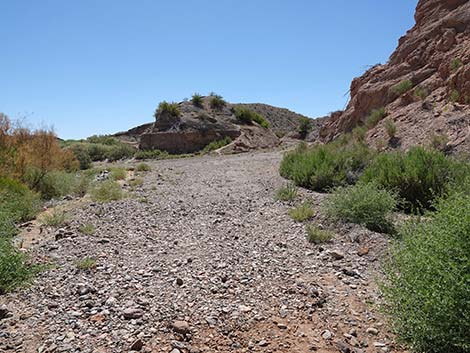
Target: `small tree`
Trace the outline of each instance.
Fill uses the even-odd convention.
[[[302,138],[304,139],[307,135],[310,130],[311,130],[312,126],[311,121],[309,118],[305,117],[301,117],[298,131],[301,137]]]

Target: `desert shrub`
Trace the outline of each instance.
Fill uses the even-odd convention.
[[[133,188],[138,187],[143,185],[144,181],[142,178],[134,178],[129,181],[129,185]]]
[[[112,147],[108,152],[106,156],[109,161],[115,161],[128,158],[132,158],[134,155],[136,151],[137,150],[133,147],[124,143],[120,143],[119,145],[113,146]]]
[[[85,140],[90,143],[91,143],[107,145],[112,146],[112,145],[116,145],[120,143],[115,137],[108,135],[92,135]]]
[[[388,152],[379,154],[364,172],[361,178],[362,182],[374,182],[381,186],[398,193],[399,198],[405,200],[400,205],[405,211],[419,211],[423,209],[431,208],[435,198],[443,194],[448,188],[449,184],[456,176],[463,165],[446,158],[443,153],[435,150],[428,150],[421,147],[415,147],[410,149],[407,153],[395,152]]]
[[[324,209],[326,214],[336,220],[353,223],[360,224],[371,230],[381,232],[390,232],[393,227],[390,218],[397,205],[397,200],[396,195],[385,189],[379,187],[373,183],[359,183],[353,186],[341,187],[336,188],[330,196],[325,200]]]
[[[86,224],[81,225],[78,229],[80,233],[88,235],[92,235],[94,234],[96,229],[94,225],[90,223],[86,223]]]
[[[352,131],[352,135],[354,139],[358,142],[364,142],[366,137],[367,129],[363,126],[356,126]]]
[[[54,227],[59,227],[64,224],[67,220],[68,219],[68,215],[66,212],[62,211],[53,210],[51,213],[47,213],[41,216],[41,223],[44,225]]]
[[[310,243],[319,244],[328,242],[334,237],[334,233],[328,230],[321,229],[318,226],[311,224],[306,225],[307,239]]]
[[[37,268],[28,264],[28,260],[27,255],[18,250],[11,242],[9,238],[0,238],[0,295],[23,285],[29,281],[37,272]]]
[[[7,228],[11,229],[15,222],[31,220],[38,213],[40,206],[40,202],[38,194],[28,189],[26,186],[15,180],[4,177],[0,177],[0,217],[2,217],[3,221],[0,220],[0,228]],[[10,231],[6,232],[7,235]]]
[[[397,128],[395,124],[392,120],[387,120],[385,123],[385,129],[390,139],[394,138],[396,136]]]
[[[73,152],[76,159],[78,160],[80,169],[83,170],[91,168],[92,164],[92,160],[88,151],[88,150],[84,144],[80,143],[75,143],[77,144],[73,144],[69,147],[72,152]]]
[[[434,133],[430,135],[430,146],[435,149],[441,151],[445,150],[446,146],[449,141],[449,137],[445,134],[441,133],[442,134]]]
[[[92,161],[102,161],[106,159],[108,154],[112,147],[107,145],[101,144],[92,143],[91,143],[84,144],[90,157]]]
[[[76,177],[75,183],[72,190],[72,193],[77,196],[81,197],[85,196],[88,191],[90,185],[92,180],[93,174],[88,174],[82,173]]]
[[[409,345],[413,351],[423,353],[470,353],[470,343],[469,339],[470,323],[470,194],[456,193],[438,203],[437,210],[421,222],[411,221],[400,230],[398,238],[391,247],[389,256],[384,265],[385,279],[381,285],[386,304],[384,308],[390,317],[393,328],[399,340]]]
[[[305,138],[311,129],[312,128],[311,119],[310,119],[306,117],[301,117],[299,121],[299,126],[298,131],[301,138]]]
[[[162,101],[159,105],[157,109],[154,114],[154,118],[158,118],[159,115],[163,114],[167,114],[174,117],[179,117],[181,113],[179,107],[178,103]]]
[[[258,123],[261,126],[266,129],[269,128],[269,123],[262,115],[255,112],[249,109],[245,108],[237,107],[234,112],[236,118],[240,121],[246,124],[251,124],[254,122]]]
[[[212,109],[220,110],[225,107],[226,103],[222,96],[211,93],[210,98],[209,104]]]
[[[211,151],[216,150],[229,144],[232,142],[232,139],[228,136],[220,140],[214,141],[205,146],[203,150],[202,149],[202,153],[207,153]]]
[[[280,173],[283,177],[294,181],[297,185],[318,191],[327,191],[329,188],[345,184],[354,183],[358,178],[362,171],[368,164],[374,155],[373,151],[363,144],[358,143],[351,145],[340,145],[337,143],[333,143],[326,145],[320,145],[309,148],[302,147],[285,154],[281,162],[280,169]]]
[[[191,100],[192,104],[196,107],[201,108],[203,107],[203,96],[197,93],[194,93],[192,96]]]
[[[121,187],[117,182],[110,180],[99,183],[90,189],[90,193],[93,201],[98,202],[108,202],[122,199],[124,196]]]
[[[386,115],[387,114],[385,108],[381,107],[382,108],[374,109],[372,110],[365,120],[365,126],[369,129],[370,129],[376,126],[380,120],[382,120]]]
[[[426,89],[419,86],[418,86],[414,89],[414,93],[415,97],[420,98],[418,99],[424,100],[428,95],[429,94],[427,90]]]
[[[87,271],[95,268],[97,264],[95,259],[94,259],[90,257],[85,257],[78,261],[77,260],[76,267],[80,270]]]
[[[302,222],[309,219],[313,217],[315,212],[314,211],[311,204],[309,202],[305,202],[289,210],[289,214],[292,219],[297,222]]]
[[[136,167],[136,171],[140,172],[145,171],[151,171],[152,168],[148,164],[144,163],[139,163]]]
[[[277,189],[275,198],[276,200],[285,201],[290,201],[294,200],[297,196],[298,191],[297,190],[296,186],[290,183],[289,183]]]
[[[159,150],[138,150],[134,155],[135,158],[139,160],[148,159],[164,159],[169,157],[169,156],[168,152]]]
[[[460,94],[458,90],[454,89],[453,89],[450,94],[449,96],[449,100],[454,103],[458,101],[459,101],[460,97]]]
[[[455,72],[456,71],[463,65],[463,62],[458,58],[453,58],[450,64],[451,71]]]
[[[73,194],[77,181],[76,173],[70,173],[60,170],[51,171],[44,175],[41,174],[41,171],[35,168],[30,168],[25,175],[24,179],[28,186],[38,191],[43,199],[48,200],[54,198],[58,198],[63,196]]]
[[[126,178],[127,174],[127,170],[121,167],[112,167],[114,168],[110,168],[110,177],[114,180],[123,180]]]
[[[404,80],[393,86],[390,89],[391,92],[397,95],[401,95],[405,93],[410,90],[413,86],[413,84],[411,80],[407,79],[408,80]]]

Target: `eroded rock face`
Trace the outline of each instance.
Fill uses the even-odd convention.
[[[144,149],[159,149],[173,154],[192,153],[200,150],[210,143],[228,137],[236,141],[237,145],[243,144],[248,149],[255,149],[273,147],[279,145],[279,140],[270,130],[262,128],[256,124],[246,125],[237,120],[234,113],[234,106],[228,103],[224,106],[217,109],[210,107],[210,97],[206,97],[199,108],[190,102],[183,102],[178,104],[180,114],[176,116],[166,113],[157,114],[155,123],[146,131],[141,134],[139,148]],[[243,149],[233,148],[234,152]],[[243,136],[242,142],[237,140]],[[256,135],[255,139],[248,137]]]
[[[470,115],[470,0],[420,0],[417,6],[415,16],[416,24],[399,41],[399,45],[386,64],[374,66],[363,75],[353,80],[351,84],[351,100],[344,112],[331,117],[321,130],[320,136],[326,142],[362,123],[373,109],[385,107],[388,114],[376,127],[368,131],[367,139],[372,145],[389,138],[384,128],[387,120],[393,121],[397,128],[397,136],[403,149],[415,144],[428,144],[432,134],[447,135],[449,148],[456,150],[469,150]],[[406,92],[398,93],[391,88],[406,80],[412,81],[412,88]]]

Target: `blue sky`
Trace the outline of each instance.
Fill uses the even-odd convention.
[[[367,65],[386,62],[401,36],[414,24],[413,15],[417,0],[334,0],[326,1],[304,0],[166,0],[83,0],[75,1],[53,0],[0,0],[1,25],[0,30],[0,110],[13,118],[25,117],[32,126],[53,126],[61,138],[81,138],[94,134],[112,133],[151,121],[154,109],[161,100],[179,101],[195,92],[205,94],[212,91],[219,93],[231,102],[260,102],[288,108],[311,117],[321,116],[345,106],[351,79],[364,71]]]

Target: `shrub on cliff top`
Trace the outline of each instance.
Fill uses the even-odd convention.
[[[181,114],[178,103],[162,101],[159,105],[157,109],[154,114],[155,119],[156,118],[161,114],[167,114],[174,117],[178,117]]]

